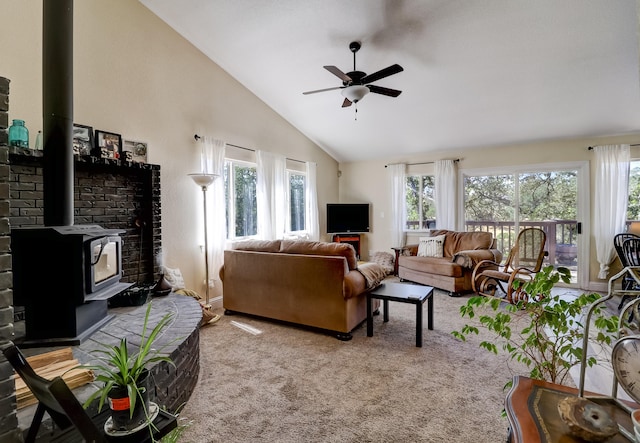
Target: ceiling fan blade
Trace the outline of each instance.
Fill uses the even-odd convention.
[[[335,66],[324,66],[325,69],[332,73],[345,82],[351,82],[352,80],[349,76],[344,73],[338,68]]]
[[[342,86],[338,87],[334,87],[322,89],[303,92],[303,95],[311,94],[316,93],[340,89],[345,88]]]
[[[371,92],[380,94],[392,97],[396,97],[400,95],[402,91],[373,85],[367,85],[370,91]]]
[[[344,107],[348,107],[351,106],[352,102],[349,99],[345,98],[342,105],[343,109]]]
[[[395,64],[388,67],[368,75],[361,79],[361,83],[366,84],[371,83],[375,81],[403,71],[403,69],[399,64]]]

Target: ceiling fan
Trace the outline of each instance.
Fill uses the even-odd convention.
[[[349,48],[353,54],[353,58],[354,62],[353,71],[345,73],[335,66],[324,66],[324,68],[342,80],[342,86],[303,92],[304,95],[340,89],[342,89],[341,93],[345,98],[341,107],[347,107],[354,103],[358,103],[367,93],[371,92],[392,97],[396,97],[400,95],[402,91],[369,84],[378,80],[403,71],[403,68],[397,63],[368,75],[364,72],[356,70],[356,54],[361,47],[360,42],[354,41],[349,44]]]

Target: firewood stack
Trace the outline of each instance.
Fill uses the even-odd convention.
[[[51,380],[57,376],[61,376],[70,389],[82,386],[93,381],[94,377],[93,371],[83,368],[72,369],[80,364],[73,356],[71,347],[62,349],[53,351],[29,357],[27,357],[27,360],[37,374],[46,379]],[[36,403],[37,400],[23,381],[17,374],[14,374],[16,394],[17,410]]]

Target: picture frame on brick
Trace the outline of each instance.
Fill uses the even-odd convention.
[[[124,140],[122,150],[122,161],[129,162],[140,163],[144,164],[148,163],[148,159],[147,155],[148,149],[148,144],[145,142],[129,140]]]
[[[73,126],[73,151],[74,155],[85,156],[90,156],[94,146],[94,132],[93,127],[74,123]]]
[[[122,138],[120,134],[99,130],[95,130],[95,141],[94,156],[107,159],[118,159],[121,157],[122,143]]]

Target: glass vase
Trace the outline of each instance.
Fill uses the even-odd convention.
[[[8,137],[10,146],[25,148],[29,148],[29,133],[24,121],[25,120],[14,119],[12,124],[9,128],[9,132]]]

